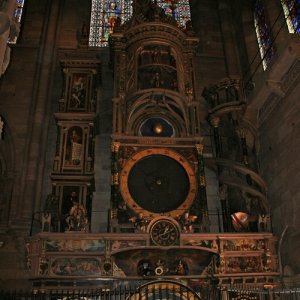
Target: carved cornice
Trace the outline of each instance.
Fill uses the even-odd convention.
[[[153,137],[131,136],[119,135],[113,134],[112,137],[113,141],[117,141],[122,143],[122,145],[130,146],[134,146],[138,145],[140,147],[161,147],[162,145],[165,147],[169,147],[169,146],[173,148],[175,147],[194,148],[196,144],[201,144],[203,140],[203,137],[199,136],[191,138],[177,138],[173,137],[169,138]]]
[[[57,112],[59,113],[54,113],[55,119],[58,121],[64,121],[64,120],[68,121],[72,120],[77,122],[84,121],[89,121],[93,122],[96,117],[96,114],[94,113],[69,113]]]
[[[88,49],[80,49],[70,50],[60,49],[58,53],[59,59],[62,66],[62,67],[67,68],[67,67],[88,68],[94,67],[95,68],[100,68],[101,62],[99,51]]]
[[[129,40],[131,44],[140,40],[144,40],[148,38],[153,39],[163,40],[167,40],[180,46],[185,46],[189,49],[196,50],[199,40],[198,38],[193,36],[189,36],[183,31],[177,27],[167,24],[159,22],[148,22],[133,27],[123,32],[116,32],[111,35],[111,40],[114,45],[114,49],[118,45],[115,43],[128,43]]]

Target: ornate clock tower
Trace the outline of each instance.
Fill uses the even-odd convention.
[[[165,15],[160,7],[155,4],[143,5],[135,1],[133,17],[129,23],[116,28],[115,32],[111,37],[112,59],[115,74],[114,81],[112,153],[112,187],[111,232],[125,230],[132,223],[136,230],[146,231],[150,233],[152,243],[158,245],[171,245],[179,242],[179,235],[185,214],[188,223],[192,217],[198,230],[207,231],[208,220],[204,170],[199,117],[199,103],[194,84],[194,55],[198,42],[189,25],[184,29],[177,27],[174,18]]]
[[[183,29],[176,22],[174,17],[166,15],[155,1],[133,1],[133,17],[122,25],[117,17],[114,22],[114,31],[110,37],[111,63],[114,73],[111,158],[111,203],[109,211],[108,233],[89,232],[80,226],[69,226],[67,232],[43,232],[29,241],[27,262],[30,267],[34,286],[38,290],[53,289],[57,284],[67,291],[82,288],[100,289],[101,299],[156,299],[201,299],[199,295],[207,295],[206,300],[223,292],[222,299],[261,299],[253,288],[275,287],[278,276],[276,249],[276,238],[264,228],[262,232],[250,232],[245,221],[246,213],[239,211],[229,215],[227,203],[234,198],[233,187],[246,189],[247,195],[262,195],[254,191],[258,177],[253,176],[253,185],[249,187],[233,180],[229,177],[233,172],[225,172],[231,166],[242,173],[247,169],[246,178],[250,183],[248,166],[232,164],[221,157],[221,151],[215,151],[220,155],[212,164],[218,171],[219,187],[228,187],[228,193],[220,193],[222,212],[217,221],[209,220],[203,149],[203,139],[200,126],[200,97],[197,93],[195,75],[195,54],[198,40],[194,35],[188,20]],[[66,95],[56,116],[59,132],[59,139],[52,177],[53,188],[61,209],[67,210],[69,192],[77,192],[79,197],[74,206],[88,206],[94,182],[96,191],[99,183],[94,177],[93,168],[95,109],[93,93],[100,63],[96,57],[89,60],[84,51],[79,62],[68,50],[61,59],[65,77]],[[233,110],[237,116],[245,104],[237,81],[231,80],[210,88],[205,94],[212,103],[218,105],[208,114],[211,121]],[[90,96],[84,101],[80,101],[80,94],[74,92],[83,83],[85,94]],[[229,232],[229,216],[233,219],[236,232]],[[249,291],[233,290],[233,286],[246,287]],[[220,140],[216,127],[214,133],[215,141]],[[247,152],[243,151],[243,159],[248,162]],[[75,139],[74,135],[81,133],[81,139]],[[103,200],[95,197],[92,204]],[[222,102],[222,92],[228,97]],[[216,150],[221,149],[220,145],[216,142]],[[82,215],[76,214],[75,222]],[[212,226],[218,222],[218,230]],[[242,135],[244,149],[246,140]],[[223,233],[220,225],[223,221]]]

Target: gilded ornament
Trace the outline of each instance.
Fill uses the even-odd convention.
[[[120,147],[120,142],[113,142],[111,146],[111,148],[112,152],[118,152]]]
[[[199,179],[199,182],[201,187],[205,187],[206,186],[206,182],[205,177],[204,175],[201,175]]]

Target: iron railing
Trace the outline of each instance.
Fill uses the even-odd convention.
[[[262,289],[260,290],[231,288],[222,290],[210,287],[192,290],[182,286],[174,288],[174,286],[168,287],[165,285],[155,285],[142,288],[128,288],[122,287],[111,290],[107,290],[103,289],[99,290],[81,290],[65,291],[61,290],[39,291],[31,291],[27,292],[21,291],[0,292],[0,299],[3,300],[182,300],[252,300],[300,300],[300,288],[278,289]]]

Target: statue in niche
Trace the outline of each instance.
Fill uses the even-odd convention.
[[[85,106],[86,85],[86,78],[85,78],[82,76],[73,75],[73,81],[71,91],[71,98],[70,107],[75,109],[82,108]]]
[[[66,157],[67,165],[72,165],[77,166],[81,164],[82,148],[82,129],[79,127],[73,127],[69,129],[68,133],[67,144]]]
[[[258,231],[261,232],[271,232],[271,216],[269,214],[265,214],[263,213],[258,216]]]
[[[79,203],[74,201],[68,216],[67,216],[66,220],[67,226],[66,231],[79,231],[88,232],[88,223],[87,212],[85,208],[82,204]]]
[[[137,272],[139,276],[141,276],[145,277],[149,276],[153,276],[154,274],[154,273],[153,269],[149,260],[142,260],[138,263]]]
[[[159,63],[160,61],[161,56],[161,52],[159,48],[157,47],[156,46],[152,52],[152,59],[153,63]]]
[[[191,20],[187,20],[185,24],[185,30],[187,35],[193,35],[194,33]]]
[[[171,66],[176,68],[176,60],[172,53],[170,53],[169,56],[169,62]]]
[[[185,264],[182,260],[179,260],[175,263],[177,263],[175,269],[175,274],[178,275],[187,275],[187,268]]]
[[[161,78],[161,74],[159,72],[155,72],[155,73],[152,78],[151,83],[152,87],[154,88],[158,88],[163,87],[161,86],[165,83],[164,82]]]
[[[175,91],[178,91],[178,83],[177,79],[173,78],[171,84],[171,89]]]
[[[89,29],[87,25],[85,24],[87,23],[83,23],[81,30],[81,38],[88,38],[89,36]]]
[[[193,93],[193,89],[188,83],[186,86],[186,94],[189,102],[192,102],[194,98]]]
[[[51,213],[47,211],[44,211],[42,215],[42,231],[45,232],[50,232],[51,230]]]

